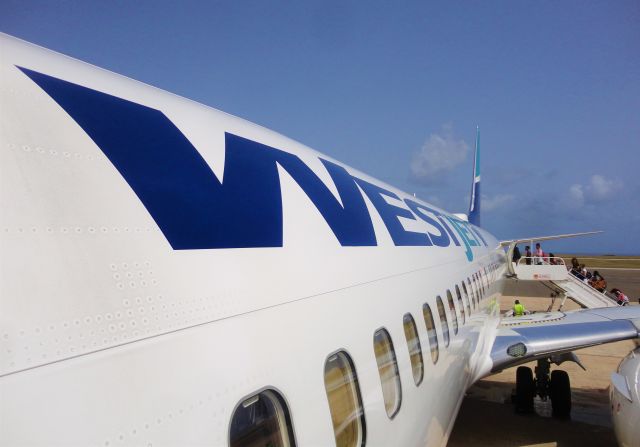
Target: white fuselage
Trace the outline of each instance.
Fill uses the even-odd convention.
[[[640,348],[636,348],[627,355],[621,362],[616,373],[612,374],[618,376],[618,382],[613,382],[614,377],[612,377],[612,386],[610,386],[610,393],[611,411],[614,430],[618,442],[621,447],[632,447],[638,445],[640,438]]]
[[[278,389],[289,408],[296,445],[333,445],[335,441],[323,372],[327,356],[344,349],[353,360],[362,397],[368,445],[424,446],[445,444],[467,387],[491,370],[486,362],[495,336],[505,259],[497,239],[477,228],[486,243],[471,247],[471,261],[463,246],[396,246],[378,210],[361,189],[377,238],[374,246],[343,246],[296,180],[282,166],[278,167],[282,205],[282,246],[205,249],[174,249],[142,201],[100,148],[68,113],[18,67],[22,67],[161,111],[185,135],[220,181],[224,178],[226,132],[296,155],[338,197],[338,192],[317,153],[294,141],[243,120],[7,36],[0,36],[1,111],[0,134],[1,203],[0,252],[0,445],[228,445],[231,414],[243,399],[264,388]],[[394,342],[402,392],[401,407],[392,420],[386,414],[373,344],[373,333],[384,326]],[[424,381],[415,386],[402,320],[409,311],[417,324],[424,362]],[[464,324],[455,289],[479,272],[485,290]],[[433,309],[439,342],[439,360],[433,364],[422,309],[426,302]],[[404,200],[413,197],[324,156],[356,177],[395,193],[399,199],[385,197],[386,202],[408,210]],[[447,348],[437,314],[436,296],[443,297],[452,341]],[[406,231],[438,233],[433,226],[416,218],[398,218]],[[455,336],[446,291],[452,292],[460,331]]]

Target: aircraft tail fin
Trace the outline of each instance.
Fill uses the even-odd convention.
[[[469,222],[479,227],[481,226],[480,213],[481,208],[480,186],[480,138],[479,127],[477,127],[475,150],[474,160],[473,177],[468,217]]]

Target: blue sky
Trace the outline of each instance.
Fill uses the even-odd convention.
[[[43,2],[3,0],[0,4],[0,30],[24,39],[176,93],[269,127],[391,184],[457,213],[467,209],[476,124],[480,126],[482,143],[483,225],[501,239],[601,229],[606,233],[596,237],[547,243],[547,250],[628,254],[640,254],[640,5],[639,1],[434,2],[267,1],[153,2]]]

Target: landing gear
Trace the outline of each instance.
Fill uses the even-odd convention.
[[[551,374],[550,391],[550,395],[552,403],[553,416],[555,417],[564,419],[569,418],[572,404],[571,399],[571,393],[569,376],[566,371],[558,370],[554,370]]]
[[[535,368],[536,380],[536,392],[540,397],[542,401],[547,401],[549,395],[550,383],[550,359],[539,359]]]
[[[515,398],[516,412],[521,413],[529,413],[533,412],[533,401],[536,393],[532,370],[528,367],[521,366],[517,368],[516,377],[516,393]]]
[[[516,392],[514,398],[517,413],[531,413],[534,409],[534,398],[537,394],[543,402],[551,399],[553,417],[565,419],[570,417],[571,407],[571,392],[569,376],[566,371],[558,370],[550,371],[550,367],[551,363],[549,359],[540,359],[535,369],[535,380],[531,368],[522,366],[517,368],[516,375]]]

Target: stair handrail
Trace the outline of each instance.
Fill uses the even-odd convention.
[[[584,289],[588,291],[593,294],[596,294],[603,297],[609,299],[607,300],[611,300],[611,299],[606,293],[606,289],[602,292],[594,288],[590,285],[581,280],[574,275],[569,272],[568,276],[570,279],[574,284],[578,284]]]
[[[599,294],[605,295],[606,291],[601,292],[593,287],[587,282],[586,282],[582,279],[578,278],[577,276],[572,274],[570,270],[568,275],[574,282],[578,283],[582,286],[587,288]]]
[[[523,264],[530,265],[564,265],[566,268],[566,264],[563,258],[559,257],[554,257],[542,256],[544,257],[536,256],[532,256],[528,257],[524,256],[518,260],[517,265]],[[527,259],[531,260],[531,264],[526,264]]]

